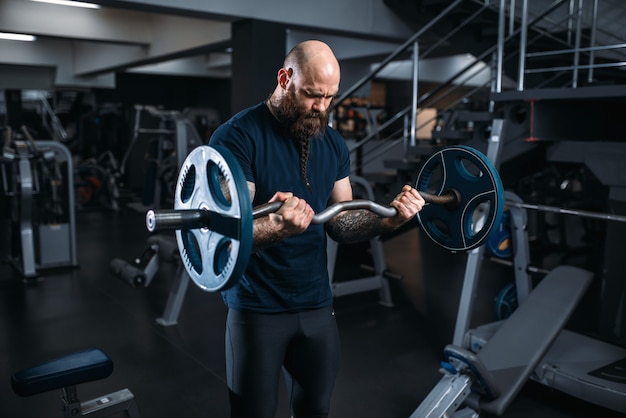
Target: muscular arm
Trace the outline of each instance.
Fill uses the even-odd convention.
[[[307,229],[312,219],[315,214],[306,201],[294,196],[288,192],[277,192],[268,202],[281,201],[283,205],[274,213],[255,219],[253,223],[253,244],[252,251],[257,252],[282,240],[289,236],[301,233]],[[252,197],[254,197],[255,187],[253,183],[248,183]]]
[[[398,210],[398,215],[389,218],[381,217],[366,209],[350,210],[339,213],[325,224],[328,235],[335,241],[342,243],[354,243],[364,241],[386,232],[390,232],[404,224],[414,216],[425,203],[417,191],[406,185],[390,204]],[[349,179],[345,178],[337,182],[331,196],[331,203],[352,200],[352,191]]]
[[[258,252],[280,241],[288,236],[281,228],[280,218],[279,220],[274,213],[267,216],[256,219],[253,224],[253,243],[252,252]]]
[[[368,240],[375,236],[396,229],[384,223],[384,218],[380,217],[372,212],[365,209],[356,209],[342,212],[334,217],[325,224],[328,235],[335,241],[342,243],[354,243]]]

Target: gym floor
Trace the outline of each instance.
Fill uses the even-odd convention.
[[[113,258],[133,259],[142,253],[148,235],[144,226],[144,214],[125,209],[121,213],[96,208],[78,212],[76,229],[79,266],[41,272],[35,283],[26,284],[10,263],[0,264],[0,418],[61,417],[60,390],[25,398],[14,395],[9,378],[14,372],[42,361],[90,347],[100,348],[114,360],[114,371],[110,377],[78,386],[78,395],[83,401],[124,388],[132,390],[143,418],[178,417],[228,417],[229,409],[225,376],[223,336],[226,311],[219,294],[203,292],[193,284],[189,286],[177,325],[164,327],[154,321],[162,315],[175,274],[174,266],[164,264],[148,288],[132,288],[112,275],[108,265]],[[386,418],[408,418],[440,379],[439,366],[444,346],[451,341],[465,263],[465,255],[447,253],[422,237],[417,227],[384,241],[387,269],[402,276],[402,280],[391,280],[393,307],[382,306],[376,291],[338,297],[335,306],[342,342],[343,359],[332,402],[331,417]],[[618,414],[559,393],[530,381],[502,416],[511,418],[612,417]],[[477,294],[475,322],[492,320],[494,295],[485,289],[504,286],[508,272],[501,266],[488,267]],[[368,249],[362,246],[340,246],[336,274],[339,279],[357,275]],[[284,388],[280,388],[278,418],[289,417]],[[4,232],[0,247],[9,245]]]

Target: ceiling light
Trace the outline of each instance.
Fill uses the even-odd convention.
[[[88,8],[92,8],[96,9],[100,8],[100,5],[91,3],[77,1],[63,0],[33,0],[31,1],[35,1],[54,4],[61,5],[79,7]]]
[[[21,41],[32,41],[36,40],[36,37],[32,35],[21,34],[13,33],[8,33],[0,32],[0,39],[12,40]]]

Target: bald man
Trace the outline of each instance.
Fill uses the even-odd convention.
[[[397,209],[396,217],[382,218],[366,210],[349,210],[336,215],[323,225],[310,224],[314,215],[334,203],[352,199],[349,152],[345,141],[337,131],[328,126],[328,109],[340,85],[340,66],[331,48],[323,42],[312,40],[299,43],[289,52],[277,74],[277,86],[267,100],[237,114],[217,129],[211,138],[210,145],[222,145],[232,151],[244,170],[254,207],[272,200],[284,202],[274,214],[254,220],[253,230],[253,253],[243,276],[234,287],[221,292],[228,311],[226,331],[226,368],[232,418],[273,418],[276,414],[279,380],[282,369],[286,380],[292,417],[327,417],[340,359],[340,345],[327,269],[326,250],[327,235],[340,243],[359,242],[399,227],[414,217],[425,202],[415,189],[405,186],[390,204]]]

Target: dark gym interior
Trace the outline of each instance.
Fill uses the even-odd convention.
[[[342,68],[341,90],[333,105],[331,121],[350,145],[354,196],[386,205],[405,183],[431,188],[443,173],[420,176],[438,154],[460,146],[479,167],[450,166],[454,170],[492,174],[497,203],[476,210],[468,228],[494,218],[495,224],[477,246],[452,238],[422,218],[368,242],[329,247],[329,269],[341,342],[341,366],[332,399],[330,417],[386,418],[469,417],[617,417],[626,415],[626,269],[623,262],[626,213],[626,131],[623,119],[626,102],[622,24],[626,7],[620,0],[527,2],[506,1],[370,0],[362,2],[329,0],[275,17],[269,10],[281,6],[273,0],[263,7],[249,0],[244,11],[227,1],[208,4],[186,1],[173,6],[159,0],[95,1],[99,10],[19,0],[0,0],[0,33],[36,34],[34,43],[0,38],[0,333],[0,418],[85,416],[168,417],[229,417],[223,340],[227,310],[219,292],[207,292],[195,284],[181,260],[175,231],[147,231],[146,211],[173,208],[181,163],[194,148],[206,145],[214,129],[236,111],[265,99],[274,87],[276,71],[289,47],[305,38],[323,39],[335,49]],[[280,386],[278,417],[290,417],[285,386]],[[489,75],[467,77],[479,67]]]

